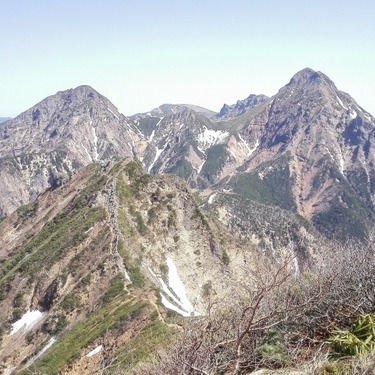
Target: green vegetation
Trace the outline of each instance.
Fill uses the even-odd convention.
[[[126,269],[132,282],[129,287],[138,289],[144,287],[146,283],[146,280],[141,271],[140,266],[140,259],[138,258],[134,260],[131,257],[122,240],[119,240],[118,245],[118,251],[122,258],[123,258],[123,262]]]
[[[330,340],[333,349],[336,355],[341,356],[357,356],[366,355],[373,351],[375,347],[375,323],[374,318],[370,315],[360,315],[350,330],[341,330],[337,329],[333,331],[333,336]]]
[[[33,202],[26,205],[20,207],[16,210],[17,216],[17,220],[14,225],[14,227],[17,227],[35,215],[38,209],[38,202]]]
[[[216,177],[221,170],[225,162],[229,156],[229,154],[225,145],[219,144],[220,145],[215,145],[211,147],[211,148],[207,150],[207,159],[202,168],[200,175],[206,177],[210,182],[214,182]]]
[[[289,167],[286,158],[279,159],[276,164],[265,166],[253,173],[246,173],[240,174],[231,179],[229,184],[233,189],[233,191],[247,198],[263,204],[276,206],[291,211],[296,211],[296,206],[292,192],[292,184]]]
[[[229,256],[225,250],[223,250],[222,255],[222,260],[225,265],[229,265],[230,261],[230,260]]]
[[[110,303],[111,302],[124,291],[124,282],[123,277],[121,274],[117,274],[112,280],[111,279],[110,286],[102,298],[102,303],[106,305]]]
[[[169,338],[171,338],[174,333],[174,329],[172,329],[158,319],[158,315],[156,311],[150,316],[151,320],[140,332],[135,338],[118,350],[114,357],[116,358],[114,365],[118,365],[123,371],[133,369],[135,365],[145,361],[155,354],[156,351],[163,346],[166,346]],[[109,375],[111,372],[104,372]]]
[[[324,233],[329,238],[333,238],[339,241],[344,242],[351,238],[356,238],[364,242],[368,235],[368,221],[373,217],[373,213],[370,207],[358,199],[356,194],[345,179],[342,178],[336,167],[328,163],[325,171],[325,175],[340,182],[336,196],[332,199],[329,209],[316,215],[313,219],[314,224],[320,232]]]
[[[193,171],[193,169],[189,162],[187,162],[183,156],[181,158],[174,162],[174,165],[167,169],[166,169],[165,173],[172,174],[176,176],[180,177],[186,180],[190,177]]]
[[[38,372],[51,375],[58,374],[60,370],[64,368],[64,366],[83,354],[82,350],[94,342],[97,338],[101,337],[106,333],[123,329],[123,325],[129,324],[132,319],[132,313],[141,310],[147,305],[144,301],[135,303],[129,298],[124,300],[124,295],[120,294],[115,302],[115,296],[113,296],[112,303],[105,305],[91,315],[84,321],[78,324],[59,340],[43,358],[35,363],[32,367],[19,373],[25,375],[31,372]]]
[[[22,273],[29,278],[29,282],[32,282],[39,271],[44,268],[51,268],[59,259],[63,258],[65,253],[82,242],[87,238],[89,229],[98,222],[106,219],[106,212],[102,206],[90,207],[96,196],[96,191],[102,187],[106,181],[104,177],[95,173],[93,177],[88,182],[86,187],[70,202],[66,208],[46,224],[36,236],[30,238],[29,242],[12,254],[2,265],[0,269],[0,290],[2,291],[0,298],[4,299],[9,288],[9,283],[14,279],[16,272]],[[28,209],[20,212],[31,212]]]

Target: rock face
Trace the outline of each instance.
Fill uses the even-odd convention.
[[[22,204],[28,203],[47,188],[56,186],[69,177],[78,169],[93,162],[105,163],[112,160],[117,160],[129,156],[138,156],[137,149],[142,149],[142,139],[132,123],[124,116],[120,114],[110,101],[88,86],[81,86],[75,89],[63,91],[47,98],[14,119],[3,124],[0,129],[0,166],[1,180],[0,185],[2,193],[0,197],[0,209],[3,214],[8,214]]]
[[[269,98],[264,95],[256,95],[252,94],[244,100],[237,100],[236,104],[230,105],[225,104],[220,111],[216,116],[216,120],[229,120],[240,116],[244,114],[249,110],[260,104],[265,102]]]

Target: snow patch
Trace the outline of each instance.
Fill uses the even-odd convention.
[[[149,139],[148,142],[151,143],[154,137],[155,133],[155,129],[154,129],[151,134]]]
[[[329,149],[326,147],[326,149],[332,160],[335,161],[335,160]]]
[[[91,120],[90,124],[92,128],[93,132],[94,144],[94,158],[93,158],[96,162],[99,158],[97,146],[98,137],[97,136],[95,127],[92,125],[92,121]]]
[[[217,194],[218,193],[215,193],[211,194],[208,200],[208,204],[212,204],[213,203],[215,198],[216,198]]]
[[[159,124],[160,124],[164,117],[161,117],[157,124],[156,125],[157,128]]]
[[[134,150],[133,152],[134,148],[130,142],[127,142],[128,145],[131,152],[132,152],[132,153],[134,157]]]
[[[198,175],[200,173],[205,162],[205,160],[204,160],[201,165],[197,166],[192,165],[192,168],[197,171]]]
[[[228,132],[224,132],[219,130],[217,131],[204,127],[204,129],[203,133],[198,134],[198,141],[203,147],[208,148],[216,144],[221,142],[230,135],[229,134]]]
[[[182,310],[170,302],[169,301],[162,293],[160,293],[161,297],[161,303],[168,309],[176,312],[182,316],[187,317],[191,316],[187,312]]]
[[[48,350],[57,340],[54,336],[53,337],[52,336],[48,342],[36,356],[32,358],[32,362],[33,362]],[[28,365],[30,365],[29,363]]]
[[[351,115],[349,116],[353,119],[357,117],[357,112],[356,111],[352,109],[349,115]]]
[[[234,159],[237,159],[235,153],[233,151],[229,150],[230,154],[232,155]]]
[[[87,154],[90,162],[93,162],[92,158],[90,154],[84,145],[81,143],[81,145],[84,150]]]
[[[126,269],[124,269],[124,275],[126,280],[131,281],[130,277]]]
[[[184,125],[184,123],[183,123],[181,124],[180,125],[180,130]]]
[[[240,140],[241,140],[245,147],[248,151],[248,155],[247,155],[248,157],[252,155],[255,150],[259,147],[259,142],[258,138],[255,144],[254,147],[255,148],[250,148],[240,134],[241,133],[238,133]]]
[[[169,271],[168,276],[170,290],[171,288],[178,298],[180,302],[179,303],[183,310],[187,311],[188,315],[200,315],[195,311],[193,306],[189,300],[186,295],[186,291],[185,287],[178,274],[176,266],[171,258],[167,258],[167,263]]]
[[[9,334],[10,337],[21,329],[25,330],[23,331],[28,331],[40,321],[47,314],[41,312],[37,310],[31,310],[33,311],[28,310],[19,320],[12,324],[12,329],[10,333]]]
[[[344,161],[341,149],[339,147],[339,156],[340,170],[343,175],[344,173]]]
[[[169,272],[168,273],[168,286],[161,277],[156,276],[156,274],[152,271],[150,267],[146,265],[147,269],[155,280],[158,281],[162,289],[161,296],[161,301],[164,306],[168,309],[172,310],[185,317],[194,316],[200,315],[194,308],[189,300],[186,295],[186,291],[185,287],[178,274],[176,266],[171,258],[167,258],[166,262],[167,262]],[[165,293],[170,299],[169,301],[163,293]]]
[[[107,108],[109,112],[111,112],[119,121],[119,118],[113,111],[108,108]]]
[[[343,103],[341,99],[337,96],[337,100],[339,104],[340,105],[342,105],[340,106],[347,110],[349,109],[343,104]]]
[[[167,141],[166,144],[164,147],[165,148],[160,149],[156,147],[155,146],[156,150],[156,154],[154,160],[150,165],[148,168],[148,172],[149,174],[151,170],[154,165],[160,156],[162,152],[163,152],[167,145]]]
[[[100,345],[86,355],[86,357],[91,357],[97,354],[102,351],[103,347],[104,346]]]

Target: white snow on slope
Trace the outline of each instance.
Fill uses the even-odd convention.
[[[342,153],[341,148],[339,148],[339,155],[340,161],[339,159],[340,166],[340,170],[343,175],[344,173],[344,161]]]
[[[86,357],[91,357],[97,354],[102,351],[103,347],[104,346],[100,345],[86,355]]]
[[[326,149],[332,160],[335,161],[335,160],[329,149],[326,147]]]
[[[92,125],[92,121],[91,120],[90,124],[92,128],[94,141],[94,158],[92,158],[96,161],[97,161],[99,157],[97,149],[97,142],[98,140],[95,127]]]
[[[156,123],[156,127],[160,124],[164,117],[161,117],[157,124]]]
[[[90,162],[92,162],[93,161],[91,155],[90,154],[84,145],[81,143],[81,145],[84,150],[87,154]]]
[[[126,280],[131,281],[130,277],[126,269],[124,269],[124,275]]]
[[[57,341],[55,337],[53,335],[48,342],[36,356],[32,358],[33,362],[43,354]]]
[[[219,130],[217,131],[210,129],[210,130],[205,127],[203,133],[198,134],[198,141],[204,148],[208,148],[222,141],[229,136],[229,132],[224,132]]]
[[[151,143],[154,137],[155,133],[155,129],[154,129],[151,134],[149,139],[148,142]]]
[[[168,278],[169,282],[168,283],[171,290],[175,293],[178,298],[180,302],[180,306],[181,306],[183,310],[187,311],[191,315],[200,315],[195,311],[193,306],[189,300],[186,295],[186,291],[185,287],[178,274],[176,266],[171,258],[167,258],[167,264],[169,269]]]
[[[355,110],[351,109],[350,116],[352,119],[356,118],[357,116],[357,112]]]
[[[46,314],[41,312],[37,310],[33,310],[33,311],[28,310],[19,320],[12,324],[12,329],[10,333],[9,334],[10,337],[21,329],[25,330],[29,330],[43,318]]]
[[[348,109],[343,103],[339,97],[337,95],[337,100],[340,105],[345,109],[347,110]]]
[[[182,310],[167,300],[165,296],[161,293],[160,292],[161,298],[161,303],[168,309],[176,312],[182,316],[187,317],[191,316],[187,312]]]
[[[161,301],[164,306],[168,309],[172,310],[185,317],[194,316],[200,315],[194,308],[189,300],[186,295],[186,291],[185,287],[178,274],[177,269],[172,259],[167,258],[167,263],[169,271],[168,274],[169,286],[165,283],[163,279],[155,274],[150,267],[146,265],[147,269],[155,280],[159,282],[163,292],[160,293],[161,297]],[[164,293],[171,299],[168,300],[163,293]]]
[[[239,133],[238,134],[240,139],[244,145],[247,150],[248,150],[248,155],[246,156],[251,156],[255,150],[259,147],[259,141],[257,138],[256,145],[255,143],[254,148],[250,148],[247,144],[245,140],[243,139]]]
[[[211,194],[208,200],[208,204],[212,204],[217,195],[217,193],[212,193],[214,194]]]
[[[148,172],[149,174],[151,170],[154,165],[160,156],[161,154],[164,150],[168,143],[166,143],[165,147],[161,149],[160,149],[156,147],[155,146],[156,150],[156,154],[154,160],[150,165],[148,168]]]
[[[205,162],[205,160],[198,166],[196,166],[192,165],[192,168],[197,171],[198,175],[200,173]]]
[[[111,112],[119,121],[119,118],[113,111],[108,108],[107,108],[109,112]]]

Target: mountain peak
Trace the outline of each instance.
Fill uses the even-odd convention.
[[[296,73],[291,79],[287,86],[296,86],[314,83],[314,84],[324,82],[331,83],[329,84],[333,83],[326,75],[319,71],[315,71],[310,68],[306,68]]]

